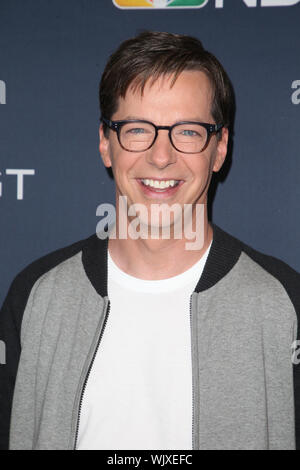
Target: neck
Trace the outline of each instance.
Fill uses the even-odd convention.
[[[128,274],[141,279],[150,280],[155,280],[164,279],[175,276],[185,271],[194,265],[204,255],[212,240],[213,234],[213,230],[207,218],[207,207],[205,203],[200,231],[202,235],[201,240],[201,245],[197,246],[197,249],[188,249],[191,244],[191,240],[184,237],[177,239],[173,238],[169,239],[152,239],[151,237],[134,239],[129,237],[122,239],[117,237],[109,239],[109,251],[112,258],[119,268]],[[119,231],[116,222],[116,234],[118,235]]]

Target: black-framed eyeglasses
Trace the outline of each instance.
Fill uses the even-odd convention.
[[[124,120],[112,121],[102,117],[101,121],[105,123],[108,127],[117,133],[118,141],[123,149],[130,152],[142,152],[147,150],[152,147],[157,138],[159,130],[167,130],[171,144],[177,151],[188,154],[193,154],[202,152],[208,146],[211,136],[217,133],[223,128],[223,124],[212,124],[199,122],[189,121],[178,122],[171,126],[157,126],[151,122],[143,120]]]

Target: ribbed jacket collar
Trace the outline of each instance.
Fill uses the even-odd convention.
[[[213,240],[209,254],[202,274],[195,289],[196,292],[201,292],[213,286],[229,272],[236,263],[241,253],[242,247],[242,243],[238,240],[224,231],[216,225],[212,223],[213,231]],[[90,281],[98,293],[103,297],[107,297],[107,262],[108,238],[101,240],[96,235],[92,235],[87,241],[82,251],[82,260],[85,271]]]

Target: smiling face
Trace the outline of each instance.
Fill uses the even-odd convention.
[[[145,205],[150,212],[151,204],[166,203],[171,206],[176,203],[182,207],[186,204],[206,203],[209,184],[213,171],[219,171],[224,161],[227,152],[228,130],[222,128],[222,137],[219,141],[216,135],[212,136],[206,149],[200,153],[194,154],[185,154],[176,150],[170,143],[167,130],[159,130],[157,139],[152,147],[144,152],[129,152],[123,149],[119,144],[116,132],[110,130],[106,139],[100,125],[100,152],[105,166],[112,168],[116,186],[116,204],[118,209],[119,196],[127,196],[129,205],[137,203]],[[181,121],[195,121],[209,123],[214,123],[211,113],[212,91],[209,79],[202,71],[183,71],[172,86],[172,76],[162,77],[152,84],[147,83],[142,96],[139,89],[134,91],[130,87],[124,99],[120,97],[118,109],[110,119],[119,120],[137,119],[150,121],[157,125],[169,126]]]

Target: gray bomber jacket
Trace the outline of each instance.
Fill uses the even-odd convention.
[[[212,246],[201,277],[191,296],[191,329],[193,385],[193,425],[191,430],[194,449],[300,449],[300,367],[292,359],[292,346],[297,337],[297,316],[300,310],[300,275],[280,260],[260,253],[213,225],[214,234]],[[109,300],[107,294],[107,241],[94,236],[57,251],[35,262],[18,275],[12,285],[0,313],[0,339],[6,343],[6,365],[0,365],[0,449],[75,449],[80,418],[81,402],[96,352],[101,350],[101,340],[109,314]]]

